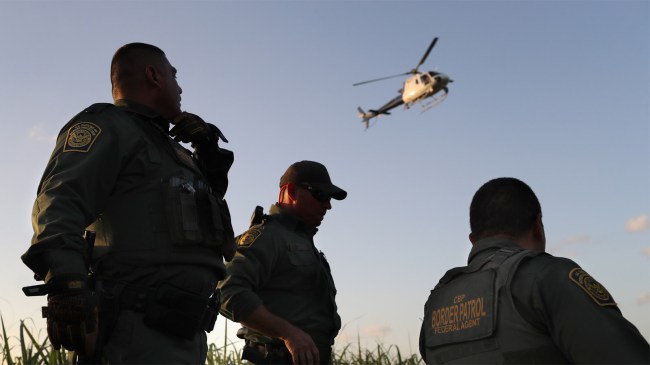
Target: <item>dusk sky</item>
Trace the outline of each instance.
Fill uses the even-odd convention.
[[[610,291],[625,316],[650,340],[650,1],[63,1],[0,1],[0,92],[3,140],[0,156],[4,174],[0,181],[2,236],[0,313],[10,334],[16,336],[21,319],[28,319],[37,330],[46,328],[39,311],[46,298],[25,298],[19,288],[37,283],[19,257],[29,246],[32,232],[30,215],[38,184],[61,127],[73,116],[94,102],[111,102],[109,64],[115,49],[129,42],[147,42],[161,47],[177,70],[184,110],[200,115],[223,130],[235,155],[227,196],[236,233],[244,232],[256,204],[267,208],[276,201],[280,176],[291,163],[307,159],[325,163],[335,184],[349,191],[347,200],[334,201],[315,240],[328,257],[338,291],[337,301],[344,326],[335,346],[360,343],[364,346],[397,345],[402,353],[415,353],[425,299],[447,269],[465,264],[470,250],[468,208],[473,194],[485,181],[502,176],[517,177],[530,185],[541,201],[549,253],[573,259]],[[367,132],[356,114],[358,105],[366,110],[379,107],[397,95],[405,77],[354,87],[357,82],[405,72],[415,67],[434,36],[440,39],[420,70],[437,70],[453,78],[446,101],[422,114],[420,105],[379,118]],[[222,316],[208,340],[222,345],[225,320]],[[241,345],[234,335],[238,324],[227,323],[232,342]]]

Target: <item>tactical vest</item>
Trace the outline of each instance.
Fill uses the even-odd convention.
[[[106,260],[117,258],[122,262],[136,263],[140,266],[150,264],[198,264],[213,267],[224,274],[223,253],[234,250],[234,240],[228,207],[225,200],[213,193],[187,150],[174,141],[160,128],[150,121],[129,115],[116,108],[110,108],[102,113],[114,118],[118,128],[127,127],[141,146],[138,150],[138,155],[125,161],[114,190],[98,219],[89,226],[88,230],[97,232],[91,261],[99,267]]]
[[[476,260],[468,266],[449,270],[431,293],[425,306],[425,316],[423,326],[427,364],[458,363],[514,363],[518,364],[531,363],[552,363],[556,364],[568,362],[549,336],[529,324],[518,312],[513,302],[510,286],[513,276],[522,260],[542,254],[541,252],[510,248],[503,248],[484,260]]]

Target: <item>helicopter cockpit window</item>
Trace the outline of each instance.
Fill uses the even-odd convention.
[[[431,81],[430,76],[427,74],[422,74],[420,78],[423,84],[426,85],[430,83]]]

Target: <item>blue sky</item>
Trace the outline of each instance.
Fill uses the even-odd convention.
[[[315,240],[329,258],[338,289],[338,303],[345,328],[338,340],[341,345],[361,339],[362,345],[396,344],[402,352],[415,351],[424,301],[446,269],[464,264],[469,250],[468,206],[474,191],[489,179],[511,175],[529,183],[541,200],[550,254],[572,258],[610,290],[624,314],[650,339],[650,16],[649,1],[611,1],[183,1],[0,1],[0,108],[4,138],[0,155],[4,176],[0,181],[3,253],[0,257],[0,312],[10,332],[17,331],[20,319],[32,318],[39,329],[45,326],[39,315],[43,299],[23,298],[19,287],[33,283],[30,271],[18,260],[31,239],[30,213],[37,186],[59,129],[81,109],[93,103],[110,101],[109,61],[117,47],[136,40],[161,46],[177,70],[184,108],[220,126],[236,155],[228,195],[235,231],[243,232],[255,205],[270,206],[276,198],[279,178],[290,163],[309,158],[326,164],[335,183],[348,191],[348,199],[334,204]],[[365,131],[356,114],[356,107],[376,108],[396,96],[403,80],[399,78],[356,87],[352,83],[408,71],[415,66],[435,35],[440,38],[421,70],[438,70],[455,79],[445,103],[424,113],[398,108]],[[210,339],[222,343],[223,318]]]

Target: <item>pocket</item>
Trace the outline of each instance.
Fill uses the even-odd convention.
[[[196,195],[199,217],[206,247],[219,248],[223,241],[223,225],[221,219],[222,212],[216,197],[205,190],[198,190]]]
[[[290,261],[292,265],[297,266],[302,266],[317,265],[318,261],[313,252],[308,250],[301,250],[299,251],[289,251],[287,254]]]
[[[201,232],[198,221],[198,208],[196,198],[196,192],[190,182],[181,182],[177,185],[172,182],[165,190],[165,210],[171,238],[172,242],[183,245],[188,244],[196,244],[201,242],[203,238]]]

